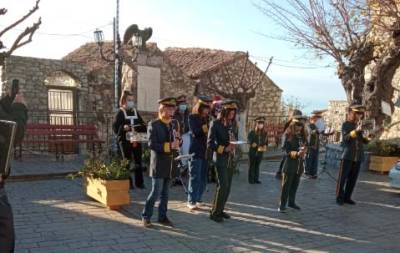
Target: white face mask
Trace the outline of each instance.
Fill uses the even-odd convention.
[[[132,101],[128,101],[126,105],[127,109],[133,109],[135,107],[135,103]]]
[[[180,112],[182,112],[182,113],[186,111],[187,107],[187,105],[185,104],[180,104],[178,107]]]

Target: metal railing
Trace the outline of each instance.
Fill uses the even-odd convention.
[[[110,154],[112,152],[114,135],[112,131],[112,123],[114,118],[113,114],[100,114],[92,112],[79,112],[71,113],[67,112],[45,111],[28,111],[28,131],[29,129],[29,125],[38,124],[63,125],[76,125],[74,126],[92,125],[96,126],[97,137],[104,142],[106,155]],[[23,142],[21,144],[17,149],[19,148],[20,156],[24,154],[50,153],[54,153],[54,149],[45,143],[48,136],[45,135],[41,136],[29,136],[29,131],[26,132],[25,140],[32,140]],[[84,153],[87,149],[85,146],[80,144],[78,148],[75,149],[71,148],[71,150],[77,150],[71,153]]]

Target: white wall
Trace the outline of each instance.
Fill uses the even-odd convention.
[[[158,105],[157,100],[160,99],[160,83],[161,73],[160,68],[157,68],[145,66],[138,66],[137,95],[137,105],[139,110],[143,111],[154,112],[158,112]]]

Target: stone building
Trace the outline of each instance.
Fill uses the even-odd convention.
[[[131,90],[134,94],[138,108],[145,119],[149,120],[155,116],[158,108],[156,101],[161,97],[185,94],[190,99],[197,95],[223,95],[212,92],[214,86],[227,86],[239,81],[250,83],[259,82],[258,88],[249,102],[247,114],[249,121],[258,116],[266,116],[272,119],[281,116],[281,98],[282,90],[259,69],[256,64],[250,61],[246,53],[196,48],[168,48],[162,52],[155,43],[149,43],[146,50],[138,53],[127,45],[123,52],[123,89]],[[29,105],[31,122],[48,122],[54,124],[78,124],[84,121],[90,121],[98,124],[101,137],[106,138],[112,136],[110,129],[114,108],[114,64],[103,60],[96,43],[87,43],[59,60],[13,56],[7,59],[4,66],[0,70],[1,90],[3,94],[8,91],[13,80],[17,79]],[[112,58],[112,43],[104,43],[103,51],[106,58]],[[227,80],[225,73],[230,72]]]
[[[135,96],[139,110],[146,115],[150,116],[158,110],[155,101],[161,97],[185,94],[190,99],[197,95],[221,95],[210,89],[210,85],[226,85],[227,80],[223,78],[224,72],[233,73],[229,76],[231,83],[240,79],[244,82],[252,82],[254,78],[258,78],[260,83],[254,97],[249,102],[248,116],[249,120],[261,115],[272,119],[281,116],[281,100],[282,90],[253,63],[248,58],[244,52],[231,52],[227,51],[197,48],[168,48],[162,52],[154,43],[149,43],[146,51],[137,54],[133,49],[125,48],[124,53],[124,61],[122,82],[123,88],[132,91]],[[63,60],[73,62],[88,66],[90,76],[89,85],[99,97],[113,93],[112,77],[104,74],[113,72],[113,66],[101,61],[96,44],[88,43],[67,55]],[[108,43],[104,44],[106,57],[111,51],[111,45]],[[110,103],[103,104],[95,103],[100,108],[108,107]],[[95,78],[99,79],[99,76],[103,79],[90,82]],[[209,83],[210,78],[216,82]]]
[[[92,111],[92,102],[86,98],[93,96],[89,90],[88,78],[85,66],[60,60],[43,59],[37,58],[14,56],[7,58],[4,65],[1,70],[0,76],[2,95],[8,91],[13,80],[19,80],[20,88],[24,95],[30,110],[30,118],[35,117],[41,121],[49,119],[55,123],[71,123],[75,113]],[[66,122],[55,122],[63,117]]]
[[[333,101],[329,101],[327,110],[323,113],[323,117],[327,127],[329,127],[334,130],[337,131],[341,131],[341,127],[346,118],[346,114],[348,105],[348,102],[344,100],[331,100]]]

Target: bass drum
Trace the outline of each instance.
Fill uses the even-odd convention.
[[[182,135],[182,140],[183,142],[180,150],[180,154],[183,155],[187,155],[189,154],[189,150],[191,141],[191,136],[189,132]],[[185,167],[188,164],[188,160],[187,159],[183,159],[182,162]]]

